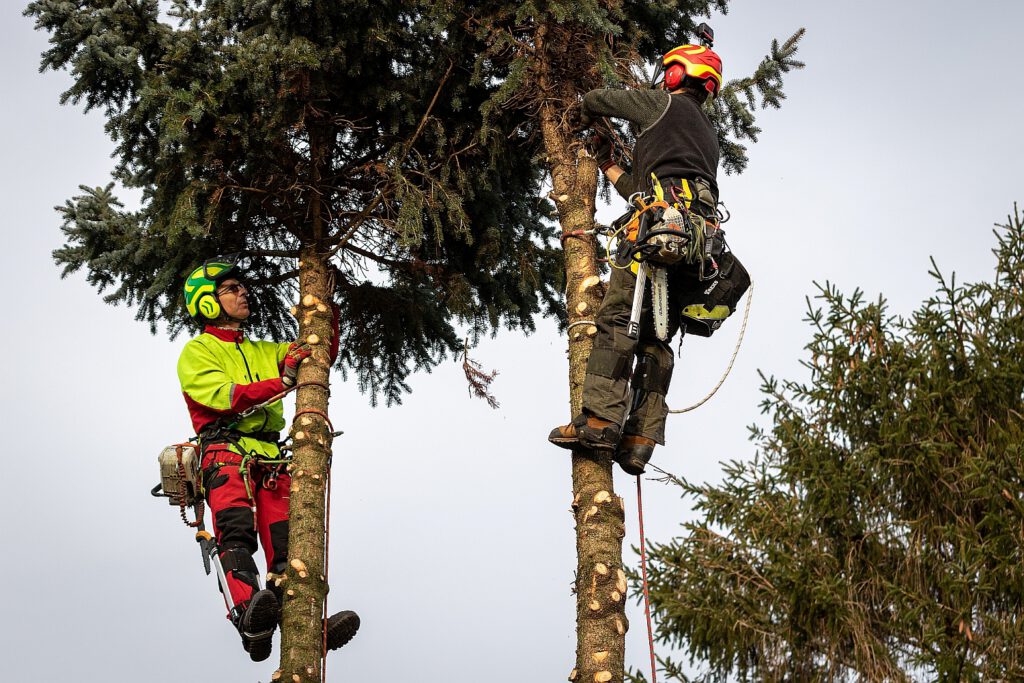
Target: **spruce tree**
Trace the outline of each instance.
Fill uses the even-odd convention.
[[[325,385],[329,382],[330,301],[336,299],[342,313],[339,370],[353,375],[372,400],[399,401],[410,371],[429,367],[462,348],[462,326],[473,335],[503,327],[532,329],[535,314],[556,312],[557,251],[538,202],[540,174],[523,152],[511,118],[499,114],[488,119],[488,144],[482,144],[480,109],[495,89],[466,68],[481,45],[452,18],[433,14],[431,2],[334,0],[81,0],[36,0],[25,11],[52,37],[41,67],[68,70],[74,81],[61,100],[104,112],[116,162],[111,184],[86,188],[60,208],[67,243],[53,254],[66,273],[82,270],[109,303],[131,305],[154,332],[165,325],[172,334],[190,326],[180,294],[185,275],[208,258],[233,254],[242,260],[258,306],[249,323],[249,334],[310,341],[315,353],[300,369],[293,443],[290,548],[282,629],[281,667],[274,680],[321,679],[321,617],[326,592],[325,503],[332,444]],[[115,194],[117,185],[141,197],[138,209],[127,209]]]
[[[808,307],[812,334],[803,362],[810,378],[802,382],[765,378],[763,410],[770,416],[770,427],[752,432],[758,451],[753,461],[728,463],[721,485],[679,482],[703,518],[686,526],[685,536],[652,547],[651,596],[658,615],[658,639],[682,649],[705,666],[706,680],[807,681],[1024,680],[1024,628],[1020,617],[1024,583],[1024,314],[1024,216],[1015,208],[999,231],[994,279],[964,286],[933,267],[937,291],[908,318],[890,315],[883,297],[869,302],[859,290],[846,296],[827,283]],[[677,662],[662,660],[666,669],[685,681]]]
[[[643,65],[659,60],[667,50],[695,38],[695,26],[713,11],[727,12],[728,0],[687,0],[667,5],[639,1],[578,3],[555,0],[551,2],[470,2],[452,9],[463,16],[462,25],[485,41],[487,49],[476,63],[481,79],[502,84],[483,110],[489,120],[517,111],[522,118],[518,134],[532,145],[549,179],[564,249],[569,368],[570,416],[580,412],[583,381],[596,327],[590,324],[603,296],[596,240],[589,232],[593,227],[598,180],[597,162],[585,152],[580,134],[579,102],[589,89],[608,86],[649,87]],[[577,651],[570,681],[621,682],[624,676],[624,652],[626,579],[621,547],[624,530],[624,504],[614,491],[610,457],[576,453],[572,457],[572,509],[576,525],[577,565],[575,584],[577,611]],[[753,113],[758,107],[780,107],[783,74],[802,65],[793,58],[802,29],[782,45],[773,42],[771,52],[751,77],[731,81],[709,106],[722,144],[722,165],[727,172],[740,172],[747,163],[743,141],[756,141],[758,132]],[[634,132],[618,127],[627,144]]]

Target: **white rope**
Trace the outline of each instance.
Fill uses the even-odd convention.
[[[679,414],[691,411],[701,406],[713,397],[721,387],[730,373],[735,361],[742,343],[747,325],[751,305],[753,290],[753,282],[751,282],[747,295],[747,300],[742,324],[734,351],[726,369],[723,375],[717,384],[710,393],[697,403],[684,409],[672,410],[667,411],[671,414]]]
[[[570,324],[567,328],[567,335],[574,327],[584,325],[592,325],[596,326],[595,322],[591,320],[581,320],[583,321],[578,321]]]

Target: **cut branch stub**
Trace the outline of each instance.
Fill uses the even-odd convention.
[[[580,293],[586,292],[590,288],[596,285],[600,282],[600,277],[596,275],[592,275],[585,278],[580,284],[578,289]]]
[[[627,588],[627,583],[626,576],[623,570],[619,569],[617,573],[616,589],[621,593],[625,593]]]

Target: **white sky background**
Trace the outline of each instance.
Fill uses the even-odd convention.
[[[214,578],[203,575],[197,546],[171,507],[150,497],[159,450],[191,433],[173,368],[184,339],[150,335],[129,309],[106,306],[80,274],[62,281],[49,253],[63,243],[54,206],[77,193],[78,184],[105,185],[112,162],[101,116],[57,105],[68,75],[36,72],[46,38],[19,15],[23,2],[5,1],[0,15],[3,154],[0,168],[3,238],[0,265],[6,312],[0,351],[7,365],[0,409],[5,421],[5,492],[0,498],[0,539],[7,559],[0,566],[0,640],[6,679],[24,681],[267,681],[278,659],[251,664],[224,615]],[[729,16],[712,20],[728,78],[750,74],[774,38],[808,27],[799,55],[809,66],[787,77],[784,108],[758,116],[764,132],[745,175],[721,177],[722,196],[732,211],[729,240],[757,285],[747,337],[730,380],[700,411],[669,419],[668,444],[654,462],[693,480],[716,480],[721,460],[752,456],[746,426],[760,420],[757,370],[790,378],[803,377],[798,361],[811,330],[801,321],[814,280],[888,295],[893,313],[907,313],[932,292],[928,256],[968,281],[991,277],[993,228],[1024,195],[1021,170],[1024,87],[1018,43],[1024,4],[979,0],[962,16],[952,2],[736,1]],[[469,397],[457,362],[412,378],[413,392],[400,407],[371,409],[359,391],[336,375],[330,409],[335,425],[347,433],[336,441],[331,551],[332,609],[355,608],[364,621],[357,639],[329,659],[329,681],[564,681],[574,662],[574,600],[569,592],[575,566],[569,459],[544,440],[551,426],[568,420],[565,341],[548,320],[531,337],[505,332],[473,351],[485,367],[501,371],[494,385],[501,410]],[[731,353],[739,326],[738,316],[710,340],[687,338],[669,399],[677,408],[699,399],[715,384]],[[645,521],[649,539],[667,541],[692,514],[673,486],[645,484]],[[637,563],[634,480],[617,470],[616,486],[627,502],[626,562]],[[647,647],[642,609],[631,603],[627,661],[644,667]],[[607,218],[622,212],[618,203],[600,214]]]

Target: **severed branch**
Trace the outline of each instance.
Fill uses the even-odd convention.
[[[470,395],[485,399],[492,409],[498,409],[500,404],[494,395],[490,393],[490,385],[498,374],[496,370],[489,373],[483,371],[480,364],[469,357],[469,342],[467,338],[464,344],[463,362],[462,367],[469,385]]]

